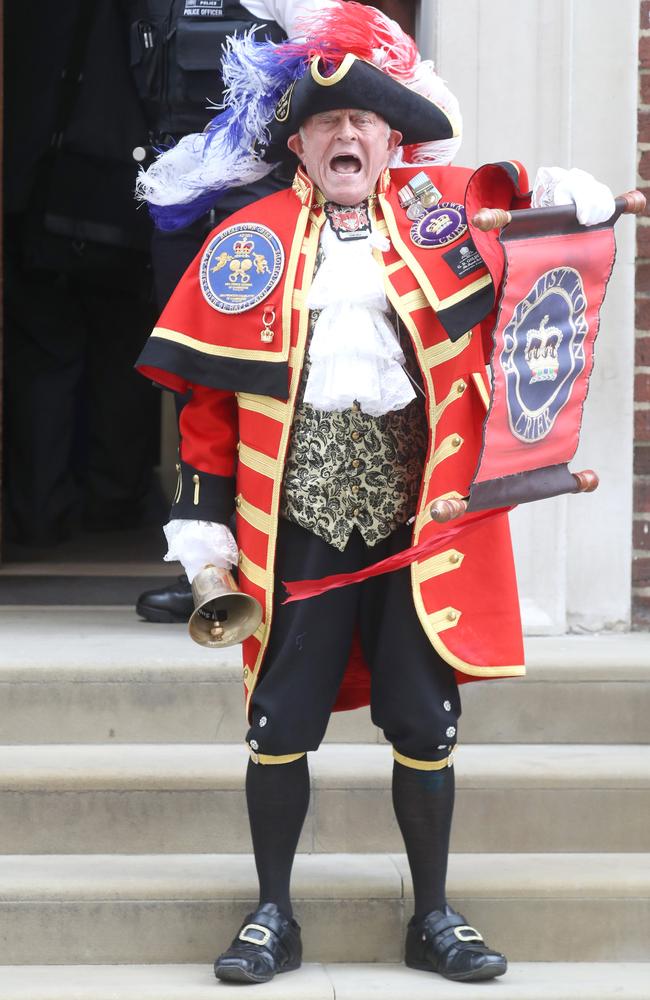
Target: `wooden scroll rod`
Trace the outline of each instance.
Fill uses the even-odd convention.
[[[434,501],[430,506],[429,510],[432,520],[438,523],[446,523],[459,517],[466,513],[470,501],[463,498],[451,498]],[[583,470],[583,471],[571,474],[576,482],[576,488],[570,492],[577,493],[587,493],[592,492],[599,486],[599,476],[592,470]]]
[[[505,209],[482,207],[474,216],[472,220],[474,227],[484,232],[496,229],[501,229],[512,222],[513,214]],[[642,214],[646,208],[646,198],[640,191],[634,190],[618,196],[615,200],[616,217],[622,214]],[[572,206],[557,206],[546,209],[524,209],[525,213],[542,212],[546,213],[555,209],[560,208],[566,210]]]

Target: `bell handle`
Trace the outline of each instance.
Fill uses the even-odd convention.
[[[445,523],[461,516],[466,512],[468,504],[467,500],[460,498],[438,499],[431,504],[429,509],[432,520],[438,523]]]

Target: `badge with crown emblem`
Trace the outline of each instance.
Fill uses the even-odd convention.
[[[569,400],[575,381],[585,366],[584,340],[589,328],[585,315],[587,302],[580,274],[574,268],[563,267],[550,270],[541,276],[526,297],[517,304],[511,320],[504,330],[500,363],[505,376],[508,415],[511,432],[520,441],[533,444],[545,438],[551,431],[558,415]]]
[[[443,201],[439,201],[436,207],[425,213],[412,224],[410,231],[410,236],[413,243],[422,248],[429,249],[444,247],[458,240],[467,230],[467,224],[465,210],[461,204]]]
[[[212,239],[203,254],[199,268],[199,277],[202,294],[208,303],[220,313],[240,313],[253,308],[267,297],[280,280],[284,265],[284,252],[278,237],[267,226],[252,223],[244,225],[228,227]]]

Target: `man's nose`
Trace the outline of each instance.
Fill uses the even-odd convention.
[[[340,138],[348,140],[357,138],[357,130],[350,116],[348,115],[343,115],[339,122],[338,134]]]

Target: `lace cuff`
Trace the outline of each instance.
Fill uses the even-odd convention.
[[[542,208],[551,207],[557,203],[554,200],[555,189],[558,185],[566,176],[568,171],[563,168],[557,167],[540,167],[537,172],[533,184],[531,206],[533,208]]]
[[[234,537],[226,525],[206,521],[174,519],[164,526],[164,531],[168,544],[168,551],[164,557],[165,561],[181,561],[190,582],[205,565],[210,563],[220,568],[230,568],[238,564],[238,549]]]
[[[606,185],[598,181],[589,173],[578,168],[567,170],[557,167],[543,167],[538,170],[533,186],[532,208],[574,204],[576,208],[576,215],[579,223],[587,226],[599,224],[608,220],[615,212],[615,202],[613,194]]]

